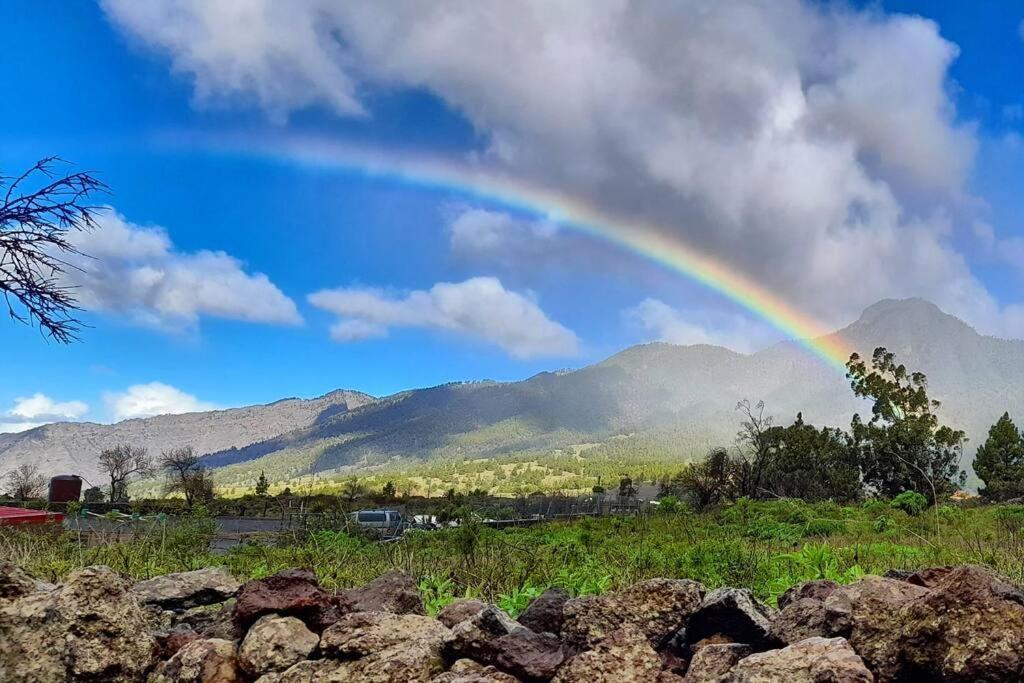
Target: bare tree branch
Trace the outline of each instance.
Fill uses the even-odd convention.
[[[10,318],[18,322],[37,325],[44,335],[61,343],[76,341],[82,324],[77,315],[79,308],[73,289],[62,284],[60,276],[70,267],[67,257],[81,254],[68,237],[74,230],[91,230],[97,228],[96,215],[104,207],[88,204],[90,196],[109,193],[109,188],[89,172],[77,172],[61,175],[55,168],[66,163],[58,157],[49,157],[39,161],[18,177],[0,176],[0,189],[6,187],[0,209],[0,290]],[[29,189],[36,179],[41,185]]]

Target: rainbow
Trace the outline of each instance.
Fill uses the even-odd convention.
[[[844,372],[850,350],[837,335],[742,274],[653,225],[633,219],[621,219],[571,197],[509,177],[486,172],[454,161],[407,154],[390,154],[322,139],[289,137],[281,139],[235,141],[221,137],[203,141],[223,152],[329,170],[342,170],[412,186],[453,191],[469,198],[497,204],[513,210],[546,218],[562,226],[602,240],[684,276],[729,299],[801,344],[834,368]]]

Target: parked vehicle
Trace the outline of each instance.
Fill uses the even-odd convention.
[[[350,514],[350,519],[359,525],[377,531],[383,537],[391,537],[401,535],[408,526],[398,510],[378,509],[362,510]]]

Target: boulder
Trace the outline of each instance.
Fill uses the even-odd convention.
[[[336,599],[341,613],[358,612],[390,612],[398,614],[406,614],[427,615],[416,581],[411,575],[399,570],[391,570],[361,587],[342,591]]]
[[[241,584],[224,570],[219,568],[206,568],[193,571],[169,574],[136,583],[131,589],[131,593],[140,603],[156,605],[164,609],[185,609],[222,602],[235,595]]]
[[[577,655],[562,667],[553,681],[557,683],[649,683],[657,680],[661,673],[661,660],[650,644],[648,635],[642,631],[629,626],[612,632],[594,645],[593,649]]]
[[[431,679],[430,683],[521,683],[519,679],[492,666],[486,666],[469,659],[460,659],[453,663],[449,670]]]
[[[902,581],[869,575],[863,579],[836,589],[825,601],[825,626],[828,636],[845,636],[879,681],[891,681],[899,678],[903,667],[902,656],[905,646],[902,640],[902,627],[901,610],[905,604],[928,593],[927,589]]]
[[[320,650],[327,659],[316,665],[300,663],[284,672],[281,681],[333,680],[350,681],[371,681],[382,683],[413,681],[425,683],[445,670],[441,653],[442,647],[452,632],[435,619],[419,615],[375,612],[345,614],[337,623],[325,630],[321,639]]]
[[[0,561],[0,601],[14,599],[28,595],[37,591],[37,582],[26,571],[10,562],[6,561]]]
[[[475,615],[487,606],[484,602],[474,599],[460,599],[451,603],[438,612],[437,619],[447,627],[452,628],[457,624]]]
[[[308,657],[319,644],[319,637],[307,629],[303,622],[294,617],[271,615],[264,615],[251,626],[238,651],[239,664],[243,671],[252,676],[257,676],[271,672],[282,671]]]
[[[756,651],[768,649],[780,643],[771,635],[773,613],[767,606],[757,600],[749,590],[732,588],[719,588],[706,595],[699,607],[692,615],[686,625],[685,633],[687,642],[692,644],[717,636],[722,637],[732,642],[748,644]]]
[[[459,623],[451,630],[451,636],[445,647],[445,652],[449,659],[469,658],[485,664],[493,664],[496,660],[495,642],[502,637],[524,628],[505,614],[502,610],[492,605],[488,605],[474,616]]]
[[[799,598],[788,603],[776,616],[772,622],[770,634],[779,643],[792,644],[816,636],[823,637],[829,635],[829,630],[827,624],[825,602],[819,599],[811,598]]]
[[[910,583],[927,588],[932,588],[945,580],[957,567],[947,566],[927,568],[911,573],[905,580]]]
[[[560,634],[564,618],[563,609],[565,604],[570,598],[569,594],[561,588],[549,588],[529,603],[524,611],[519,615],[518,620],[521,624],[533,631],[539,633],[547,632],[556,634]]]
[[[640,631],[653,647],[659,647],[676,633],[701,604],[706,590],[700,583],[687,580],[652,579],[618,592],[600,596],[571,599],[563,607],[564,619],[561,635],[564,644],[574,652],[588,649],[614,631],[626,627]]]
[[[419,615],[403,615],[381,612],[347,613],[322,634],[320,645],[321,652],[328,657],[343,659],[356,658],[377,653],[393,647],[400,647],[404,644],[424,643],[430,646],[439,645],[451,636],[451,631],[437,620]]]
[[[200,640],[201,636],[197,633],[187,624],[178,624],[157,632],[154,635],[156,642],[157,659],[166,660],[172,657],[187,644],[196,640]]]
[[[834,581],[825,579],[812,580],[793,586],[788,589],[778,598],[777,603],[779,609],[782,610],[790,603],[800,599],[815,599],[823,602],[827,597],[839,587],[839,584]]]
[[[202,637],[208,639],[215,638],[227,640],[241,640],[245,631],[234,620],[234,610],[226,605],[213,605],[215,606],[200,607],[176,613],[171,613],[171,626],[188,626]]]
[[[263,615],[274,613],[284,616],[293,616],[303,621],[309,628],[318,633],[338,620],[340,613],[331,595],[320,587],[315,576],[311,571],[299,569],[288,569],[266,578],[250,581],[241,587],[234,609],[234,620],[241,628],[246,629]]]
[[[972,566],[953,567],[940,578],[936,574],[933,587],[905,604],[901,612],[902,632],[898,642],[906,665],[906,675],[921,679],[960,681],[1024,681],[1024,593],[1004,578],[985,568]]]
[[[498,667],[526,681],[548,681],[555,675],[565,659],[560,640],[555,634],[548,632],[538,634],[526,628],[521,628],[493,640],[493,647],[496,654],[494,662]]]
[[[234,643],[219,639],[196,640],[185,645],[169,660],[160,664],[148,678],[148,683],[240,683],[244,680],[237,666],[237,652]]]
[[[825,600],[840,587],[835,581],[821,579],[806,582],[788,589],[777,599],[780,611],[772,621],[771,636],[783,644],[792,644],[811,637],[830,635],[826,625]]]
[[[728,674],[716,680],[732,683],[777,683],[781,681],[788,683],[871,683],[875,679],[846,639],[814,637],[780,649],[754,654],[739,661]]]
[[[155,655],[155,640],[149,632],[147,619],[142,609],[128,593],[128,584],[108,567],[90,567],[72,572],[60,588],[50,591],[37,591],[17,599],[0,602],[0,681],[23,681],[106,680],[129,681],[142,680]]]
[[[712,644],[701,648],[694,653],[685,675],[682,679],[684,683],[704,683],[717,680],[729,672],[737,662],[751,654],[750,646],[743,644],[734,643],[730,644]]]

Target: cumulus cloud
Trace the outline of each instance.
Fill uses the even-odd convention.
[[[218,408],[214,404],[200,400],[196,397],[172,386],[159,382],[133,385],[123,391],[108,393],[104,398],[111,415],[114,421],[168,414],[176,414],[212,410]]]
[[[62,402],[56,401],[41,392],[28,397],[15,398],[15,405],[0,416],[0,432],[18,432],[30,429],[52,422],[78,420],[88,412],[88,404],[77,400]]]
[[[572,356],[579,352],[579,341],[573,332],[549,318],[531,298],[506,289],[498,279],[490,277],[476,277],[457,283],[437,283],[428,290],[419,290],[400,295],[394,295],[376,289],[344,288],[319,291],[310,295],[308,300],[314,305],[336,315],[341,319],[331,327],[331,337],[340,342],[348,342],[386,335],[391,328],[425,328],[452,332],[492,343],[516,358],[527,358],[543,356]]]
[[[88,310],[124,315],[138,323],[171,330],[194,328],[202,316],[275,324],[299,324],[301,318],[293,301],[285,295],[262,273],[248,274],[240,261],[223,252],[205,250],[192,253],[177,251],[164,228],[134,225],[112,209],[98,216],[98,229],[88,232],[76,232],[71,237],[74,246],[87,256],[70,258],[71,266],[63,276],[63,283],[74,288],[79,303]]]
[[[488,142],[474,161],[584,200],[612,214],[642,217],[738,270],[804,310],[830,324],[846,323],[865,306],[883,297],[924,296],[989,332],[1006,328],[1009,314],[975,276],[950,239],[977,144],[974,126],[958,121],[947,74],[959,51],[931,20],[832,3],[791,0],[706,3],[574,3],[481,1],[445,2],[340,3],[324,0],[289,3],[286,18],[273,0],[238,3],[197,0],[153,0],[143,8],[129,0],[105,0],[107,14],[128,33],[169,54],[176,68],[195,79],[198,96],[247,94],[275,113],[324,102],[342,116],[366,109],[360,88],[428,89],[468,119]],[[460,236],[462,246],[492,244],[492,232],[472,232]]]
[[[737,317],[722,321],[721,316],[704,314],[686,314],[656,298],[648,298],[624,312],[626,319],[643,330],[648,340],[681,345],[711,345],[722,346],[741,353],[749,353],[759,349],[774,336],[771,331],[750,323],[743,318]],[[701,318],[701,323],[695,322],[693,318]]]

